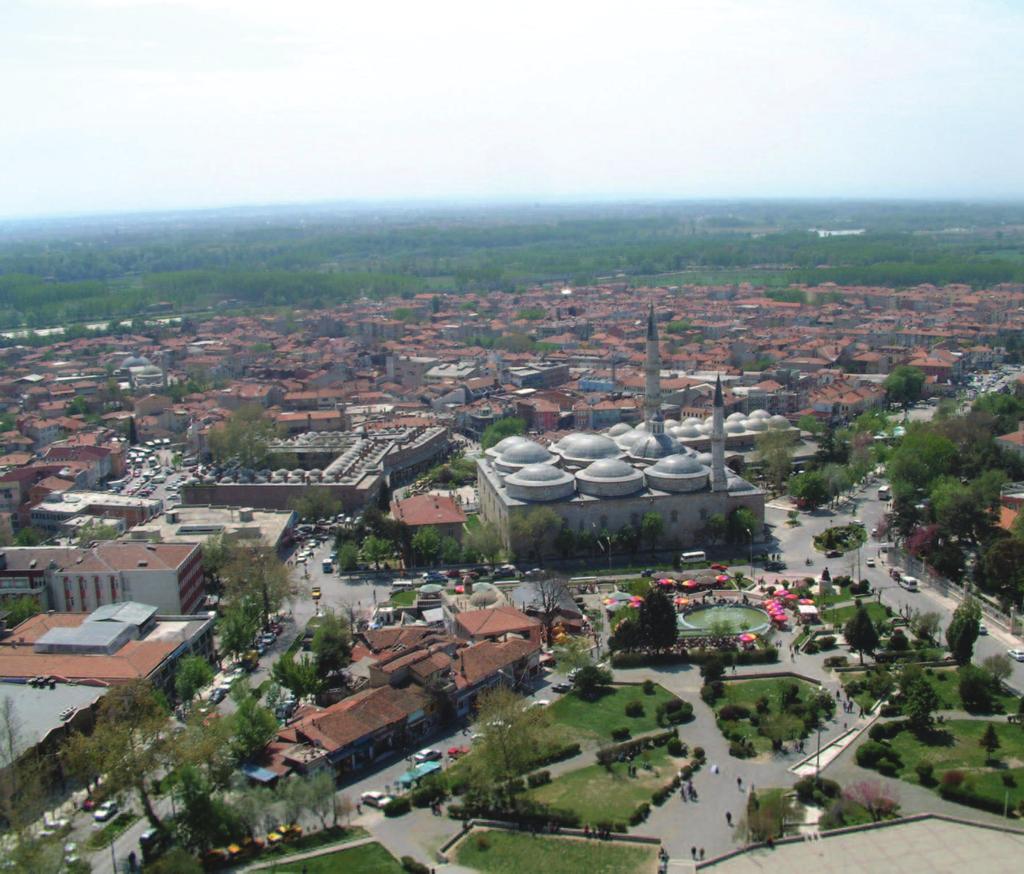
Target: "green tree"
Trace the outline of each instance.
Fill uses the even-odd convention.
[[[964,708],[969,712],[991,712],[993,708],[993,692],[997,690],[997,686],[993,679],[992,675],[976,665],[968,663],[960,666],[958,670],[958,693]]]
[[[922,674],[918,673],[901,685],[902,706],[909,725],[913,731],[920,733],[925,730],[931,725],[933,712],[938,709],[939,703],[938,697],[933,687]]]
[[[640,628],[641,638],[645,646],[651,650],[658,651],[664,650],[674,646],[678,633],[677,616],[672,602],[668,596],[659,589],[652,589],[645,597],[640,607],[638,619]]]
[[[745,507],[740,507],[731,511],[727,517],[728,529],[728,538],[731,542],[744,544],[752,542],[759,527],[758,519],[751,510]]]
[[[867,610],[863,606],[859,606],[844,626],[844,636],[851,650],[858,652],[860,659],[860,664],[863,664],[863,657],[865,652],[871,653],[876,649],[879,643],[879,636]]]
[[[478,554],[486,564],[493,565],[503,551],[504,546],[500,532],[494,524],[489,522],[482,522],[477,525],[466,529],[464,537],[464,546],[467,551]]]
[[[758,727],[758,732],[771,741],[773,750],[779,751],[785,742],[800,737],[805,730],[803,721],[793,713],[783,712],[775,712],[761,717]]]
[[[515,416],[498,420],[487,427],[482,434],[480,444],[482,449],[489,449],[506,437],[526,434],[526,421]]]
[[[361,551],[361,555],[364,561],[374,566],[374,568],[379,570],[382,562],[392,557],[394,552],[394,548],[392,543],[382,538],[371,535],[364,540]]]
[[[232,561],[232,551],[230,543],[224,538],[223,534],[217,534],[208,538],[202,545],[202,558],[204,574],[208,590],[217,593],[221,592],[222,576],[225,569]]]
[[[827,502],[830,496],[828,484],[821,472],[812,470],[791,477],[788,484],[789,494],[801,505],[808,508],[818,508]]]
[[[565,524],[558,531],[554,539],[554,546],[556,550],[563,559],[570,557],[573,553],[576,547],[577,538],[575,532]]]
[[[292,509],[304,520],[331,519],[341,512],[342,502],[326,486],[307,486],[298,497],[294,498],[289,502]]]
[[[204,775],[195,767],[187,765],[177,769],[173,790],[177,803],[177,815],[174,821],[174,830],[179,841],[186,847],[194,851],[201,852],[216,844],[228,843],[238,831],[238,818],[232,809],[214,790]]]
[[[430,565],[436,564],[441,548],[441,535],[434,526],[422,526],[415,533],[412,540],[413,551],[419,559],[420,563]]]
[[[978,744],[987,752],[987,761],[993,761],[995,752],[1000,748],[1000,743],[996,729],[993,723],[988,723],[985,730]]]
[[[460,544],[454,537],[446,536],[441,539],[440,549],[441,561],[445,564],[451,565],[459,563],[462,557],[463,552]]]
[[[267,627],[271,613],[277,612],[290,593],[290,582],[288,569],[280,559],[272,546],[262,543],[236,544],[232,551],[232,560],[223,572],[226,592],[231,601],[250,599],[259,606],[261,627]]]
[[[350,541],[346,541],[339,546],[338,551],[337,562],[341,571],[348,572],[355,570],[358,566],[359,560],[359,550],[357,546]]]
[[[921,398],[921,394],[925,379],[925,373],[918,368],[902,365],[893,369],[883,383],[889,402],[899,404],[905,408],[910,407]]]
[[[42,609],[37,599],[29,595],[24,595],[4,603],[4,609],[7,614],[6,621],[8,627],[13,628],[30,618],[40,613]]]
[[[116,539],[119,535],[119,531],[115,526],[99,523],[90,523],[83,526],[78,530],[77,539],[78,546],[83,547],[94,541],[107,541]]]
[[[728,531],[728,523],[724,514],[720,513],[715,513],[709,517],[706,524],[704,533],[709,542],[713,544],[719,543],[725,539]]]
[[[205,658],[195,655],[183,657],[179,662],[175,674],[175,691],[179,700],[187,704],[191,703],[197,693],[212,681],[214,674],[212,667]]]
[[[965,665],[970,662],[974,645],[979,633],[981,618],[980,604],[972,598],[967,597],[955,610],[946,632],[947,644],[954,659],[961,665]]]
[[[563,520],[555,511],[548,507],[537,507],[524,514],[515,514],[511,517],[510,536],[513,550],[517,556],[523,556],[538,560],[542,559],[549,551],[559,530],[563,527]]]
[[[653,555],[659,541],[664,533],[665,525],[664,520],[661,514],[656,512],[646,512],[642,518],[640,527],[641,535],[648,545]]]
[[[233,733],[231,746],[237,761],[244,762],[250,760],[265,747],[277,732],[278,724],[276,719],[270,711],[260,705],[258,700],[245,683],[236,683],[232,689],[232,697],[236,704],[236,711],[230,716]]]
[[[595,698],[603,687],[610,685],[612,681],[611,672],[591,663],[580,668],[574,676],[572,682],[577,693],[583,698],[589,700]]]
[[[221,651],[231,657],[238,658],[251,648],[254,637],[260,626],[259,609],[252,599],[229,605],[222,615],[218,627]]]
[[[755,443],[757,458],[767,480],[775,492],[780,492],[784,489],[792,471],[793,442],[789,431],[771,430],[757,435]]]
[[[803,431],[809,432],[813,435],[818,435],[823,431],[823,427],[819,420],[814,416],[806,413],[797,420],[796,427]]]
[[[46,540],[46,533],[37,528],[29,527],[21,529],[14,538],[14,545],[24,547],[38,546]]]
[[[316,664],[308,655],[302,654],[297,659],[290,653],[285,653],[272,665],[271,674],[273,680],[281,686],[288,689],[298,699],[316,698],[323,686]]]
[[[313,635],[311,647],[314,655],[317,673],[322,678],[328,678],[338,673],[349,663],[352,647],[351,629],[347,623],[332,612],[326,612]]]
[[[154,828],[161,828],[161,823],[151,802],[150,791],[155,776],[162,771],[169,738],[166,730],[168,713],[148,681],[139,680],[111,687],[99,703],[94,728],[91,734],[72,733],[60,751],[65,770],[89,786],[103,775],[105,792],[112,797],[122,792],[134,792],[146,817]]]
[[[208,441],[213,458],[221,463],[236,460],[243,468],[258,469],[267,467],[271,460],[270,443],[279,436],[279,429],[259,405],[250,404],[239,407],[222,425],[210,429]]]
[[[1018,603],[1024,591],[1024,539],[1013,537],[1000,537],[993,540],[984,553],[981,565],[983,587],[988,591],[998,595],[1008,601]],[[1017,517],[1024,518],[1024,513]]]

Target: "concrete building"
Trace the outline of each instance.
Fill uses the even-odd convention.
[[[163,509],[161,500],[102,492],[76,491],[65,491],[48,494],[30,510],[31,525],[44,531],[54,534],[62,532],[70,520],[80,515],[107,517],[123,520],[127,528],[146,522],[158,514]]]
[[[191,542],[203,544],[212,536],[222,536],[230,540],[266,543],[280,550],[289,542],[297,517],[293,510],[263,510],[225,506],[196,505],[176,507],[129,532],[129,539],[152,542]]]
[[[614,532],[628,526],[638,529],[646,512],[660,513],[664,521],[664,542],[682,546],[698,543],[711,515],[728,514],[741,507],[749,509],[761,524],[764,517],[764,493],[725,467],[725,450],[729,435],[738,437],[760,433],[771,428],[791,428],[787,420],[758,411],[748,417],[738,413],[725,419],[721,383],[717,380],[711,421],[665,422],[661,413],[660,364],[657,328],[652,307],[648,314],[646,345],[644,421],[634,429],[622,422],[603,434],[574,432],[548,447],[519,436],[507,437],[478,459],[478,486],[481,518],[495,524],[509,543],[511,519],[540,505],[553,509],[573,532]],[[685,441],[704,442],[711,451],[699,452]]]

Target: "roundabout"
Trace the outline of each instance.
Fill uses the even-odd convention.
[[[762,634],[770,628],[771,621],[767,612],[756,607],[738,604],[718,605],[699,606],[678,616],[677,623],[681,634],[705,634],[723,627],[727,624],[735,634],[749,633]]]

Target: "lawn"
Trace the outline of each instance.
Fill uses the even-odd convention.
[[[744,705],[754,713],[758,701],[763,695],[768,701],[770,714],[778,713],[780,709],[782,690],[787,684],[796,684],[799,690],[799,700],[804,701],[818,690],[816,686],[794,678],[778,678],[772,679],[725,682],[725,696],[714,704],[716,716],[726,704]],[[727,720],[720,720],[720,731],[726,736],[738,734],[751,742],[758,754],[771,751],[772,743],[770,739],[760,734],[757,727],[747,719]]]
[[[390,602],[393,607],[410,607],[414,605],[416,600],[417,594],[416,590],[408,590],[394,593],[391,597]]]
[[[660,729],[656,719],[656,709],[659,704],[674,700],[675,696],[659,685],[654,685],[654,694],[645,695],[641,686],[623,686],[610,686],[595,700],[584,700],[575,692],[567,693],[549,708],[554,722],[571,730],[568,741],[581,740],[589,737],[605,740],[611,739],[611,730],[622,727],[628,727],[633,737]],[[628,704],[635,701],[642,702],[645,715],[637,717],[626,716],[625,709]]]
[[[613,763],[610,770],[596,764],[565,773],[548,784],[528,791],[528,797],[558,809],[576,811],[583,822],[593,825],[602,819],[625,823],[639,803],[650,800],[653,793],[671,780],[679,765],[662,747],[655,747],[633,761],[636,766],[644,758],[651,764],[653,771],[638,767],[638,777],[628,777],[628,763]]]
[[[267,850],[278,856],[284,856],[308,852],[326,845],[347,843],[368,837],[369,833],[363,828],[356,826],[331,828],[306,834],[296,839],[278,844],[276,848]]]
[[[825,622],[831,622],[835,624],[842,625],[853,616],[857,609],[856,604],[850,604],[845,606],[826,610],[821,613],[821,619]],[[889,613],[885,606],[873,601],[862,601],[862,605],[867,611],[871,619],[876,625],[889,620]]]
[[[547,874],[573,874],[583,871],[593,874],[637,874],[655,871],[657,848],[649,845],[625,845],[602,841],[541,836],[495,830],[484,832],[474,832],[457,847],[457,861],[459,865],[490,874],[523,874],[527,872],[543,872]]]
[[[968,774],[968,780],[979,793],[1002,801],[1008,789],[1010,809],[1024,800],[1024,729],[1019,725],[993,721],[1001,747],[995,751],[996,764],[987,763],[987,753],[980,745],[979,741],[989,722],[985,720],[947,720],[936,727],[924,741],[906,729],[891,739],[890,746],[899,754],[902,765],[898,775],[908,782],[919,783],[914,767],[921,761],[930,761],[934,766],[935,780],[941,782],[942,773],[952,770],[965,770]],[[1003,782],[1003,775],[1009,775],[1015,785],[1006,787]]]
[[[404,870],[400,863],[380,844],[375,842],[291,863],[278,863],[274,869],[282,874],[321,874],[333,874],[338,871],[347,874],[401,874]]]
[[[98,850],[106,847],[137,820],[138,816],[132,813],[125,812],[118,815],[99,829],[91,834],[85,843],[89,849]]]

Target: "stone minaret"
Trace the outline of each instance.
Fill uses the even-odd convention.
[[[725,465],[725,428],[724,403],[720,375],[716,380],[713,410],[711,443],[712,465],[711,486],[713,491],[727,491],[727,479]]]
[[[645,385],[644,408],[644,418],[650,432],[650,426],[656,417],[655,413],[660,411],[661,403],[660,378],[660,352],[658,340],[658,333],[655,320],[653,302],[649,306],[646,340]]]

